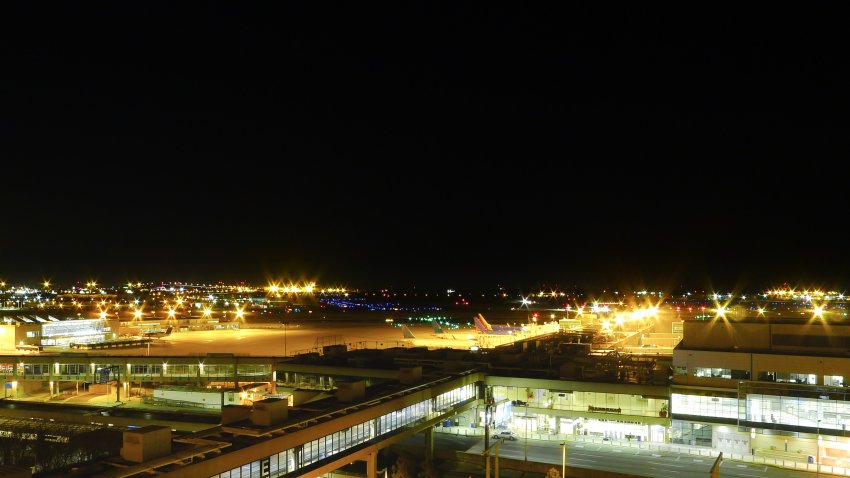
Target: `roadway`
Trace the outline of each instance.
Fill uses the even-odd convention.
[[[715,457],[691,455],[655,450],[644,450],[626,446],[573,442],[568,442],[567,451],[567,467],[574,467],[625,473],[638,476],[659,477],[706,478],[715,461]],[[562,454],[559,442],[550,441],[530,440],[526,443],[522,438],[515,441],[505,441],[500,447],[500,456],[520,460],[527,459],[531,461],[551,464],[560,472]],[[754,478],[813,478],[815,473],[799,471],[756,464],[724,460],[721,465],[720,476],[725,477]],[[466,452],[477,455],[483,451],[483,437],[470,437],[437,433],[433,436],[435,449],[447,449]],[[404,442],[411,445],[423,443],[420,435]]]

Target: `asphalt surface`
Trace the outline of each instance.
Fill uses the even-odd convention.
[[[575,442],[567,442],[567,468],[572,467],[611,471],[649,477],[660,477],[707,478],[716,458],[708,456],[700,456],[653,450],[645,450],[624,446]],[[500,456],[521,460],[526,459],[538,462],[551,464],[560,471],[562,452],[559,442],[528,440],[527,444],[522,438],[515,441],[506,441],[500,445]],[[813,478],[815,473],[773,467],[764,465],[724,460],[721,464],[720,477],[757,478]],[[434,435],[435,448],[463,451],[478,455],[484,450],[484,440],[480,437],[470,437],[438,433]],[[412,445],[421,445],[424,440],[420,437],[413,437],[405,443]]]

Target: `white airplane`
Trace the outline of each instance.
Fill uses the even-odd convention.
[[[437,332],[432,334],[432,338],[417,338],[413,333],[406,325],[402,325],[401,328],[404,339],[415,346],[424,346],[430,348],[451,348],[468,350],[479,345],[475,334],[451,334],[443,332],[441,333]]]
[[[170,336],[173,330],[173,326],[168,326],[165,331],[161,332],[151,332],[143,333],[140,337],[147,338],[160,338]]]

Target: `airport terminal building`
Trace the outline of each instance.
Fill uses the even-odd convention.
[[[365,460],[370,476],[375,476],[376,452],[412,434],[436,432],[463,429],[465,434],[483,435],[487,424],[492,432],[509,428],[524,438],[564,441],[569,434],[664,443],[669,425],[667,385],[644,383],[611,383],[538,377],[519,378],[498,370],[487,370],[477,353],[454,350],[398,349],[346,351],[344,346],[328,346],[322,352],[293,357],[255,357],[214,354],[199,356],[129,356],[80,353],[0,355],[0,376],[6,400],[38,398],[40,402],[87,393],[102,394],[115,402],[137,400],[152,404],[221,410],[221,427],[191,439],[174,436],[170,450],[146,453],[136,462],[126,438],[119,465],[94,464],[89,473],[94,476],[132,476],[153,472],[170,476],[238,477],[247,476],[321,475],[353,461]],[[134,428],[123,431],[132,435],[129,440],[144,448],[147,441],[164,440],[154,428],[143,433]],[[144,426],[130,419],[108,418],[114,426]]]
[[[850,470],[847,424],[850,419],[850,398],[845,391],[850,368],[847,351],[850,340],[850,326],[817,322],[749,320],[716,320],[683,322],[684,337],[668,362],[664,357],[623,356],[618,354],[560,355],[565,334],[534,339],[483,355],[475,352],[445,349],[404,348],[347,351],[344,345],[327,346],[320,352],[288,357],[261,357],[214,354],[199,356],[130,356],[77,353],[0,355],[0,374],[6,399],[50,398],[92,392],[115,397],[115,401],[146,400],[151,403],[220,410],[221,427],[189,439],[176,435],[170,449],[135,458],[128,445],[115,466],[92,464],[91,476],[133,476],[151,472],[171,476],[234,477],[250,476],[321,475],[353,461],[366,461],[369,476],[376,476],[376,453],[410,435],[425,432],[427,446],[436,431],[483,435],[484,430],[513,430],[519,437],[562,442],[579,437],[684,445],[741,456],[811,464],[825,471],[844,474]],[[138,425],[134,421],[111,420],[117,425]],[[146,443],[144,433],[130,441]],[[150,430],[151,439],[164,431]]]
[[[674,374],[670,392],[672,419],[671,442],[710,447],[722,451],[832,466],[842,470],[850,468],[850,445],[847,428],[850,423],[850,398],[847,387],[850,376],[850,360],[847,355],[850,338],[850,325],[821,321],[779,320],[767,321],[763,319],[732,322],[722,319],[704,322],[686,321],[683,341],[674,352],[673,361]]]

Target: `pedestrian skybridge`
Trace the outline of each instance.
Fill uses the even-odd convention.
[[[418,385],[400,385],[375,393],[356,403],[342,403],[330,398],[326,404],[316,404],[317,412],[301,419],[287,420],[280,424],[266,427],[242,423],[222,426],[196,437],[231,445],[218,448],[209,454],[198,453],[188,460],[182,455],[180,461],[159,460],[165,465],[154,470],[144,464],[116,469],[98,476],[118,478],[140,476],[151,472],[167,477],[254,478],[291,477],[316,477],[358,460],[366,460],[368,477],[376,476],[378,451],[423,430],[426,435],[426,453],[430,453],[433,441],[432,432],[434,425],[476,404],[478,385],[484,379],[481,373],[469,371],[430,379],[424,378]]]

